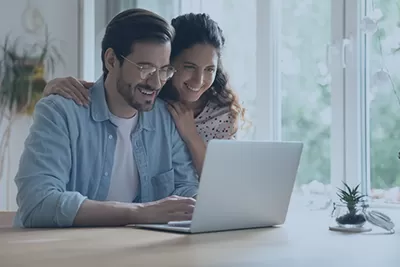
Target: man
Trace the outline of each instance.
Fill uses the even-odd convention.
[[[193,197],[197,194],[198,181],[186,147],[179,135],[165,104],[156,98],[159,91],[167,80],[176,72],[169,64],[171,40],[175,31],[164,19],[153,13],[140,9],[130,9],[119,14],[108,24],[102,44],[103,75],[91,89],[91,103],[88,109],[62,97],[51,95],[39,101],[35,108],[34,121],[27,139],[15,180],[18,189],[17,200],[19,207],[16,218],[16,224],[25,227],[115,226],[139,223],[164,223],[170,221],[191,219],[195,201]]]

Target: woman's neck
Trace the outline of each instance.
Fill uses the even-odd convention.
[[[204,99],[200,98],[200,99],[194,102],[186,102],[185,105],[191,109],[192,109],[194,113],[194,117],[197,117],[202,111],[205,107],[207,103],[208,102]]]

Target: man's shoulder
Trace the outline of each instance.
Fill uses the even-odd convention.
[[[34,117],[38,116],[42,116],[46,117],[49,121],[62,121],[69,124],[88,124],[89,113],[90,111],[86,107],[78,105],[72,100],[63,97],[58,95],[49,95],[39,100],[35,106]]]
[[[50,95],[42,98],[37,102],[36,107],[36,108],[41,107],[45,107],[50,109],[54,109],[58,112],[67,115],[72,115],[72,114],[81,112],[85,108],[78,105],[72,100],[58,95]]]
[[[153,110],[157,112],[163,113],[164,114],[169,115],[169,112],[167,108],[167,103],[163,100],[159,98],[156,98],[154,105],[154,106]]]
[[[167,104],[165,101],[158,98],[157,98],[154,103],[153,109],[149,111],[146,112],[147,115],[155,119],[160,118],[164,120],[168,120],[172,119],[172,118],[167,108]]]
[[[144,123],[151,128],[157,129],[157,132],[161,133],[167,131],[165,132],[170,132],[172,127],[176,126],[175,125],[173,121],[172,117],[167,108],[167,103],[164,101],[160,99],[156,99],[154,103],[153,107],[150,111],[142,112],[144,119]]]

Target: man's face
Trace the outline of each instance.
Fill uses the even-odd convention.
[[[143,42],[133,45],[132,50],[133,52],[125,57],[122,65],[115,70],[116,84],[117,91],[127,104],[138,111],[150,111],[153,107],[155,99],[169,77],[174,74],[174,70],[169,64],[169,59],[171,50],[170,43],[161,44],[149,42]]]

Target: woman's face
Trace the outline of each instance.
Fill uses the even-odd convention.
[[[190,102],[194,102],[198,100],[205,91],[209,89],[214,81],[218,62],[218,52],[216,48],[211,45],[205,44],[197,44],[185,50],[174,59],[172,63],[177,70],[175,74],[172,78],[172,84],[178,91],[180,95],[181,101]]]

